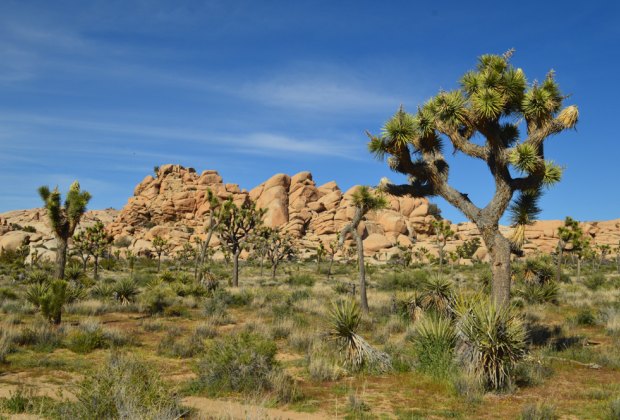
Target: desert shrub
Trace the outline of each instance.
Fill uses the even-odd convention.
[[[157,349],[157,353],[168,357],[183,358],[190,358],[195,356],[202,352],[204,348],[204,344],[201,337],[195,333],[185,337],[183,335],[183,331],[178,328],[171,328],[160,342]]]
[[[102,281],[100,281],[91,288],[90,292],[92,297],[98,299],[105,300],[112,299],[114,296],[115,288],[113,284]]]
[[[66,307],[66,312],[70,314],[84,315],[89,316],[93,316],[100,315],[105,313],[109,310],[109,306],[107,304],[95,299],[90,299],[77,302],[71,304]]]
[[[454,297],[454,283],[447,277],[440,275],[435,275],[430,277],[421,284],[421,303],[424,309],[443,315],[449,315]]]
[[[70,304],[85,298],[87,294],[86,289],[79,283],[70,282],[72,283],[67,283],[65,294],[65,303]]]
[[[0,363],[4,363],[6,361],[6,357],[11,353],[15,351],[16,331],[13,329],[2,326],[0,330]]]
[[[175,281],[176,279],[175,275],[171,271],[165,270],[166,271],[162,271],[159,275],[159,279],[164,282],[171,283]]]
[[[216,326],[210,323],[202,323],[197,325],[193,334],[202,339],[211,339],[217,336],[218,334]]]
[[[411,372],[417,364],[417,358],[414,350],[407,339],[406,341],[390,342],[386,343],[384,350],[390,357],[392,361],[392,367],[397,372]]]
[[[514,375],[514,382],[519,386],[536,386],[541,384],[552,375],[553,371],[551,367],[541,361],[535,360],[527,360],[527,359],[520,362],[515,366]]]
[[[157,332],[161,331],[165,329],[165,325],[158,319],[147,319],[142,321],[140,325],[141,325],[143,329],[147,332]]]
[[[51,277],[49,273],[47,271],[38,269],[40,270],[35,270],[33,271],[29,274],[27,279],[28,283],[37,283],[39,284],[48,283],[51,281]]]
[[[559,287],[555,281],[552,280],[545,283],[527,283],[523,282],[517,285],[514,290],[514,296],[523,299],[525,302],[533,304],[544,303],[551,303],[558,304]]]
[[[305,273],[295,273],[297,274],[292,274],[286,279],[286,283],[292,286],[303,286],[312,287],[316,281],[312,275]]]
[[[3,300],[15,300],[19,298],[18,294],[13,290],[11,288],[5,287],[0,287],[0,299]]]
[[[15,343],[24,346],[31,346],[35,349],[41,351],[51,351],[61,345],[62,339],[65,332],[61,329],[54,328],[42,319],[39,318],[29,325],[23,328],[15,338]]]
[[[519,417],[520,420],[553,420],[558,418],[558,416],[555,412],[555,407],[544,403],[539,403],[537,404],[528,404],[524,406]]]
[[[456,344],[456,332],[451,320],[442,316],[430,315],[423,318],[416,323],[413,339],[414,347],[416,351],[418,363],[418,369],[437,378],[448,378],[454,366],[454,351]]]
[[[417,291],[402,297],[393,297],[393,305],[392,312],[398,314],[405,320],[414,322],[422,316],[423,310],[423,302],[422,297]]]
[[[457,325],[458,338],[462,343],[461,357],[471,372],[478,377],[483,385],[491,389],[497,390],[505,388],[511,384],[515,366],[524,357],[526,349],[526,331],[521,320],[510,308],[497,306],[492,302],[478,301],[470,310],[463,314]]]
[[[308,346],[305,358],[308,374],[311,380],[316,382],[335,381],[342,377],[346,372],[340,365],[339,361],[333,356],[334,352],[329,343],[327,343],[322,340],[315,340]]]
[[[36,282],[29,284],[26,288],[24,298],[36,308],[40,308],[42,297],[48,293],[49,287],[49,283],[45,282],[41,283]]]
[[[593,291],[595,291],[602,287],[605,283],[606,282],[605,277],[602,273],[597,273],[585,277],[582,281],[585,286],[589,289]]]
[[[139,293],[139,289],[137,283],[133,279],[129,278],[123,278],[116,282],[112,287],[112,293],[116,300],[118,300],[122,305],[126,305],[135,301]]]
[[[78,325],[80,326],[68,333],[66,347],[74,352],[84,354],[89,353],[96,349],[100,349],[108,347],[108,344],[105,339],[101,325],[97,321],[87,320]]]
[[[197,383],[198,387],[204,389],[212,395],[228,392],[240,392],[249,393],[265,391],[271,389],[270,375],[278,367],[275,357],[277,348],[273,341],[260,335],[247,332],[237,334],[217,339],[208,346],[205,355],[198,364],[198,378]]]
[[[305,353],[311,347],[313,342],[315,338],[313,334],[309,334],[307,331],[303,331],[295,330],[289,336],[287,340],[288,345],[295,351],[302,353]]]
[[[399,272],[392,272],[378,280],[378,289],[386,291],[413,290],[419,289],[424,282],[429,278],[429,271],[418,269],[397,273]]]
[[[574,316],[574,322],[578,325],[583,325],[590,326],[596,324],[596,316],[590,308],[585,307],[585,308],[580,309],[578,313]]]
[[[616,398],[610,401],[607,409],[606,418],[610,420],[616,420],[620,419],[620,398]]]
[[[357,303],[353,299],[335,303],[332,307],[329,314],[329,329],[328,334],[338,345],[344,357],[344,361],[346,366],[355,371],[364,368],[375,371],[381,372],[385,372],[391,369],[391,363],[389,355],[374,348],[363,338],[357,334],[362,318],[360,309]]]
[[[451,379],[451,384],[456,395],[466,400],[470,404],[477,404],[481,402],[485,391],[481,385],[477,377],[476,377],[469,372],[459,372],[459,374],[453,375]]]
[[[620,309],[615,308],[611,307],[604,310],[602,315],[605,322],[605,326],[607,334],[613,336],[620,336]]]
[[[271,388],[277,402],[283,404],[293,403],[301,399],[302,395],[295,379],[280,369],[276,369],[271,372],[269,376],[269,381],[271,385]]]
[[[176,294],[171,290],[169,286],[163,284],[159,284],[147,289],[142,295],[141,304],[144,312],[152,315],[163,314],[165,309],[171,306],[175,303]]]
[[[271,338],[275,340],[282,339],[286,339],[291,333],[294,327],[294,323],[289,320],[284,320],[280,319],[273,324],[270,329],[270,334]]]
[[[85,276],[82,267],[78,264],[68,264],[65,270],[65,279],[76,282],[80,282]]]
[[[48,290],[40,297],[40,306],[43,316],[47,318],[50,323],[60,324],[61,320],[62,309],[67,300],[67,291],[68,283],[63,280],[56,280],[51,282]]]
[[[86,377],[81,383],[76,394],[77,402],[63,405],[59,414],[61,418],[84,419],[152,419],[171,420],[180,418],[186,411],[181,407],[179,399],[161,379],[157,371],[133,357],[124,355],[112,354],[105,365],[93,375]]]

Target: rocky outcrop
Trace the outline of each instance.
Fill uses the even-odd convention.
[[[199,237],[205,237],[204,229],[210,208],[207,193],[209,189],[222,200],[230,197],[239,205],[249,200],[265,210],[264,222],[266,226],[279,228],[293,236],[301,249],[314,249],[321,243],[326,245],[335,240],[337,234],[352,218],[355,212],[351,199],[355,186],[344,192],[332,181],[317,187],[310,172],[301,172],[294,175],[277,174],[247,192],[235,184],[226,183],[216,171],[208,170],[198,174],[194,169],[175,165],[163,165],[154,176],[148,175],[134,188],[134,194],[121,211],[109,210],[87,212],[81,225],[85,227],[98,218],[105,223],[109,232],[117,240],[121,239],[137,253],[146,253],[152,249],[151,242],[155,236],[163,236],[177,249]],[[379,259],[386,259],[403,247],[414,250],[424,247],[432,253],[436,253],[431,224],[434,218],[432,205],[424,198],[387,196],[388,208],[368,215],[358,228],[365,244],[365,253]],[[45,222],[45,213],[41,208],[0,214],[0,248],[13,249],[26,241],[33,247],[50,250],[56,245]],[[524,249],[528,254],[553,251],[557,244],[557,229],[563,221],[540,221],[527,228]],[[603,222],[588,222],[582,224],[584,231],[597,244],[619,245],[620,237],[620,219]],[[452,224],[456,235],[447,245],[446,250],[452,251],[464,241],[481,236],[473,223]],[[11,225],[33,226],[36,233],[24,232]],[[486,258],[486,249],[480,248],[475,257]],[[216,247],[220,242],[215,236],[211,243]],[[502,227],[503,234],[509,235],[510,228]]]

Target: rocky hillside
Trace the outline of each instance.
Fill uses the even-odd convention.
[[[150,175],[137,185],[132,196],[121,211],[111,210],[92,211],[87,214],[82,225],[89,225],[97,218],[103,221],[115,239],[123,238],[136,253],[152,250],[151,241],[157,235],[167,239],[178,248],[195,237],[204,235],[204,227],[209,208],[206,198],[208,188],[222,199],[231,197],[238,205],[249,199],[255,201],[258,207],[266,209],[265,224],[271,227],[279,227],[294,236],[302,249],[312,250],[322,243],[326,244],[335,239],[336,235],[354,214],[351,196],[356,187],[343,192],[334,181],[317,187],[310,172],[301,172],[292,176],[281,174],[275,175],[250,191],[240,189],[238,185],[225,183],[217,171],[209,170],[199,174],[193,169],[175,165],[161,166],[155,177]],[[429,223],[434,219],[433,208],[426,199],[388,196],[389,208],[370,215],[360,226],[367,254],[383,260],[398,252],[398,245],[416,248],[424,247],[432,253],[436,252]],[[45,223],[45,213],[40,209],[0,213],[0,248],[9,249],[19,246],[26,237],[32,247],[39,248],[39,254],[50,256],[55,244]],[[540,221],[527,228],[525,249],[527,253],[552,252],[557,244],[557,229],[563,221]],[[582,227],[596,244],[618,245],[620,239],[620,219],[611,221],[582,223]],[[450,252],[466,240],[480,236],[476,228],[471,222],[451,225],[457,236],[445,248]],[[486,249],[480,248],[476,256],[483,259],[486,255]],[[30,225],[37,233],[19,230]],[[504,234],[508,234],[511,228],[503,227]],[[217,237],[212,244],[218,245]]]

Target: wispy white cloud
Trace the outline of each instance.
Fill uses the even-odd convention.
[[[109,122],[103,122],[32,114],[0,113],[0,121],[8,123],[14,123],[41,126],[49,126],[95,132],[116,134],[139,137],[145,139],[154,139],[180,141],[188,141],[194,143],[208,145],[217,145],[220,151],[233,151],[237,153],[277,153],[282,155],[302,153],[308,155],[331,156],[350,158],[354,158],[355,150],[351,145],[341,139],[330,139],[298,138],[282,134],[262,132],[237,133],[211,131],[181,127],[145,125]],[[103,153],[123,154],[131,153],[130,149],[111,146],[100,148]],[[174,155],[140,150],[139,155],[147,154],[154,158],[166,157],[170,158]],[[40,147],[39,142],[17,146],[22,149],[27,148],[36,149]],[[82,146],[82,150],[92,152],[93,148],[89,146]],[[74,152],[79,151],[81,146],[71,147]],[[97,142],[93,136],[89,142]]]

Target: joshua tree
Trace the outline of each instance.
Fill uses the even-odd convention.
[[[56,257],[56,262],[57,266],[56,277],[60,279],[64,278],[64,274],[66,263],[68,240],[72,237],[91,198],[91,194],[85,191],[81,191],[79,183],[76,181],[71,184],[65,200],[64,206],[61,206],[61,195],[57,187],[52,191],[46,186],[41,186],[38,191],[46,209],[49,221],[57,242]]]
[[[220,223],[217,228],[218,232],[223,244],[232,255],[233,261],[232,286],[238,287],[239,256],[242,250],[249,238],[251,233],[262,224],[262,218],[264,211],[256,208],[255,204],[246,201],[240,206],[236,206],[231,197],[222,204],[220,219]]]
[[[324,246],[322,242],[320,242],[316,249],[317,272],[318,273],[320,273],[320,267],[322,259],[326,252],[325,246]]]
[[[509,206],[515,192],[521,197],[532,196],[528,203],[536,202],[542,188],[561,181],[562,168],[545,159],[543,142],[551,136],[576,126],[578,118],[577,106],[572,106],[562,109],[563,96],[555,80],[553,71],[549,72],[543,82],[528,83],[523,71],[512,66],[509,61],[513,51],[500,55],[481,55],[476,69],[465,74],[460,81],[461,87],[451,92],[442,91],[418,109],[415,114],[406,113],[402,106],[384,126],[382,134],[377,136],[367,133],[370,138],[369,150],[382,160],[388,154],[389,168],[410,177],[406,185],[393,185],[386,178],[381,181],[382,188],[392,194],[419,197],[440,196],[458,209],[476,225],[489,252],[493,277],[492,293],[495,301],[502,306],[508,305],[510,294],[510,264],[511,242],[499,232],[499,220]],[[446,138],[456,151],[486,163],[494,179],[495,193],[490,202],[482,208],[474,204],[466,193],[459,191],[449,184],[449,165],[443,153]],[[526,135],[520,140],[520,125],[525,127]],[[522,175],[514,177],[510,167]],[[479,137],[483,142],[472,140]]]
[[[272,280],[275,279],[277,269],[281,261],[294,255],[294,249],[292,239],[288,234],[280,232],[278,229],[269,228],[265,228],[258,234],[265,239],[262,243],[264,245],[265,257],[269,260],[271,267]]]
[[[325,247],[326,252],[329,256],[329,264],[327,274],[327,279],[330,279],[332,274],[332,269],[335,256],[335,255],[338,250],[339,236],[338,234],[334,240],[328,243],[327,247]]]
[[[579,222],[567,216],[563,224],[565,225],[558,228],[558,236],[559,238],[557,248],[558,252],[558,256],[556,276],[556,281],[560,282],[561,280],[563,257],[564,252],[567,251],[567,245],[572,243],[574,250],[574,243],[580,244],[580,241],[583,236],[583,232],[579,225]]]
[[[480,238],[472,238],[474,239],[467,240],[460,245],[456,248],[456,252],[459,258],[467,259],[471,259],[477,250],[480,246]]]
[[[207,251],[213,234],[217,229],[221,221],[222,212],[221,203],[218,197],[209,189],[207,189],[207,200],[209,203],[209,216],[208,223],[205,227],[205,229],[207,236],[204,241],[200,244],[200,251],[196,255],[195,274],[195,279],[198,280],[199,274],[199,267],[203,266],[207,257]]]
[[[605,263],[606,256],[610,253],[611,249],[611,246],[607,244],[603,244],[601,245],[597,245],[596,248],[599,252],[600,253],[599,268]]]
[[[384,208],[387,206],[387,201],[382,195],[373,193],[368,186],[361,186],[353,193],[352,198],[355,209],[355,213],[352,221],[343,228],[340,234],[339,246],[342,246],[349,233],[355,239],[358,256],[358,258],[361,309],[365,312],[369,310],[367,298],[363,242],[362,237],[357,230],[360,223],[368,212]]]
[[[436,243],[438,248],[439,260],[439,271],[441,272],[443,267],[443,263],[445,258],[445,254],[444,250],[448,240],[454,236],[455,232],[451,230],[449,221],[438,220],[432,221],[432,225],[436,238]]]
[[[153,238],[152,245],[157,256],[158,260],[157,272],[159,272],[161,267],[161,256],[167,254],[171,247],[167,240],[157,235]]]
[[[124,253],[125,259],[127,262],[128,266],[130,270],[130,274],[131,278],[133,278],[134,268],[135,266],[136,256],[133,251],[129,249],[125,249]]]
[[[80,233],[84,232],[87,253],[93,257],[94,269],[94,276],[95,280],[98,279],[99,260],[108,248],[112,241],[112,237],[108,235],[102,222],[98,220],[93,226],[88,227]]]

